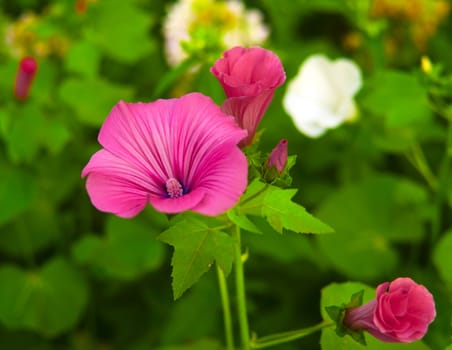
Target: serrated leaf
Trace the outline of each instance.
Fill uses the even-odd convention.
[[[292,189],[283,189],[255,180],[249,186],[246,192],[242,197],[237,210],[239,214],[246,214],[265,217],[270,225],[278,232],[282,233],[283,228],[299,233],[330,233],[335,231],[332,228],[307,212],[304,207],[292,201],[292,198],[298,190]]]
[[[199,220],[191,218],[189,218],[179,221],[161,234],[158,239],[173,246],[174,250],[172,261],[173,270],[172,274],[174,299],[178,298],[189,288],[206,272],[207,272],[214,261],[223,269],[226,275],[231,271],[233,259],[233,252],[234,240],[224,232],[209,228],[205,223]]]
[[[262,209],[262,213],[270,224],[277,232],[282,233],[283,228],[299,233],[330,233],[334,231],[331,227],[324,223],[307,212],[304,207],[292,201],[291,199],[297,191],[293,189],[284,190],[280,189],[276,189],[265,194],[264,203]]]

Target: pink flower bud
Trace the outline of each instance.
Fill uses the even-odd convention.
[[[285,167],[287,162],[288,154],[288,143],[287,139],[282,139],[272,151],[268,159],[268,163],[267,163],[269,168],[276,167],[277,173],[281,174]]]
[[[347,309],[345,315],[343,322],[345,326],[352,330],[365,330],[378,339],[385,342],[393,342],[406,343],[415,341],[420,339],[426,334],[429,324],[433,321],[436,316],[435,306],[433,296],[423,285],[419,285],[409,278],[398,278],[391,282],[386,282],[379,285],[376,291],[376,298],[361,306]]]
[[[222,106],[223,112],[234,116],[238,125],[243,129],[248,130],[248,135],[240,144],[242,147],[251,144],[258,125],[262,118],[272,99],[275,89],[285,81],[286,76],[281,62],[277,55],[270,51],[259,47],[249,48],[236,47],[224,52],[222,58],[216,61],[211,69],[211,73],[216,77],[221,84],[227,97]]]
[[[14,89],[14,94],[18,100],[24,101],[27,99],[30,89],[38,68],[37,62],[34,58],[30,57],[25,57],[20,61],[16,77]]]

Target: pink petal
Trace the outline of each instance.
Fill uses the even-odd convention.
[[[171,117],[171,112],[177,99],[171,99],[169,100],[160,100],[150,103],[127,103],[120,101],[111,111],[101,128],[98,139],[100,144],[107,150],[118,157],[132,163],[138,168],[163,182],[169,178],[174,176],[170,162],[172,151],[169,142],[170,134],[169,123],[167,122]]]
[[[262,119],[272,99],[275,90],[267,90],[254,97],[241,97],[229,98],[225,100],[222,106],[222,110],[227,114],[234,115],[239,126],[248,131],[248,136],[239,144],[242,146],[250,144],[255,134],[257,127]]]
[[[230,152],[234,149],[237,149],[237,144],[246,136],[246,132],[238,127],[233,117],[225,115],[218,106],[213,103],[211,99],[201,94],[195,93],[182,96],[174,108],[174,115],[179,115],[184,117],[174,118],[172,128],[177,131],[172,136],[172,142],[174,146],[174,155],[173,153],[175,175],[185,180],[184,185],[188,186],[187,190],[195,188],[201,179],[201,175],[200,169],[204,168],[210,164],[210,159],[215,158],[221,151]],[[229,167],[238,171],[235,164],[231,163]],[[241,176],[246,178],[245,171]],[[244,158],[245,156],[240,152]]]
[[[112,213],[121,217],[132,217],[138,214],[146,205],[150,193],[163,195],[163,184],[161,189],[151,182],[150,177],[139,169],[115,156],[105,150],[100,150],[94,154],[81,173],[83,177],[87,176],[86,188],[92,203],[98,210]]]
[[[197,189],[180,197],[176,198],[171,198],[155,197],[151,196],[149,199],[150,204],[157,210],[161,212],[172,214],[181,212],[189,210],[195,210],[196,207],[202,200],[205,196],[205,194],[201,189]]]
[[[206,194],[204,198],[193,210],[204,215],[213,216],[221,214],[232,207],[237,203],[237,199],[242,195],[246,188],[247,184],[248,163],[246,157],[237,147],[228,151],[218,152],[212,157],[205,160],[205,167],[200,168],[200,172],[197,176],[200,180],[197,188],[202,189]]]

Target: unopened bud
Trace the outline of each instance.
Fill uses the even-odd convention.
[[[30,57],[25,57],[20,61],[18,69],[16,76],[14,90],[14,94],[18,100],[24,101],[27,99],[30,89],[38,68],[37,62],[34,58]]]
[[[268,161],[268,166],[269,168],[276,167],[278,174],[281,174],[285,167],[287,162],[288,154],[288,140],[286,139],[282,139],[275,148],[274,148],[269,156]]]

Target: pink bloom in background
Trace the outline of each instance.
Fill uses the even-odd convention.
[[[176,213],[188,210],[211,216],[218,215],[234,206],[247,186],[247,159],[237,145],[246,135],[246,131],[239,128],[232,117],[225,115],[210,98],[198,93],[191,93],[176,99],[160,100],[150,103],[127,103],[120,101],[112,110],[100,130],[98,139],[103,148],[92,156],[82,172],[82,176],[87,178],[86,188],[93,204],[99,210],[112,213],[122,217],[132,217],[138,214],[149,202],[156,210],[167,213]]]
[[[347,309],[343,322],[350,330],[365,330],[377,338],[385,342],[398,342],[403,343],[412,342],[421,339],[426,333],[429,325],[434,319],[436,315],[435,306],[432,294],[422,285],[417,284],[411,278],[398,278],[391,282],[386,282],[379,285],[376,291],[376,298],[361,306]]]
[[[14,94],[16,98],[22,101],[26,100],[28,96],[31,86],[37,72],[38,66],[37,62],[34,58],[30,57],[25,57],[20,61],[19,65],[15,80],[14,90]]]
[[[288,143],[287,139],[282,139],[275,148],[274,148],[269,156],[268,161],[268,167],[270,168],[275,166],[277,171],[280,175],[281,174],[285,167],[287,162],[288,154]]]
[[[241,146],[246,146],[252,143],[257,127],[269,105],[272,99],[275,89],[285,81],[286,76],[280,59],[272,52],[259,47],[249,48],[235,47],[223,53],[223,58],[217,60],[211,69],[211,73],[218,79],[222,86],[227,97],[222,106],[222,110],[227,114],[233,115],[236,119],[239,126],[248,131],[248,136],[241,142]]]

